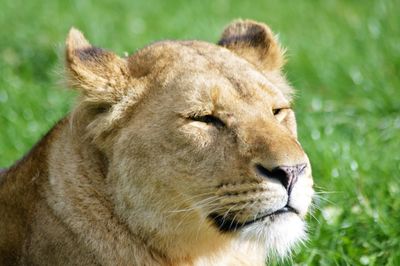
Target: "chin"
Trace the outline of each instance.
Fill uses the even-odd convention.
[[[292,249],[306,240],[306,227],[305,223],[297,214],[291,213],[286,213],[284,214],[268,217],[261,221],[249,225],[239,230],[239,237],[261,246],[267,253],[267,257],[278,257],[283,258],[290,255]]]

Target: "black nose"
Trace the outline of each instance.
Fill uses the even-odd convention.
[[[306,168],[306,164],[300,164],[292,166],[279,166],[277,167],[272,169],[271,171],[264,167],[260,164],[256,164],[256,168],[259,174],[260,174],[265,177],[273,179],[279,180],[284,187],[285,187],[289,194],[290,194],[294,184],[297,182],[298,177],[304,170]]]

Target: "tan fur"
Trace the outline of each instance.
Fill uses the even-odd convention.
[[[66,67],[69,84],[81,91],[81,98],[72,113],[61,121],[21,160],[0,175],[0,265],[263,265],[270,253],[286,254],[290,248],[304,237],[304,217],[310,204],[313,191],[310,165],[307,157],[297,140],[297,132],[294,114],[290,108],[292,91],[281,72],[284,60],[282,50],[267,25],[250,21],[237,21],[226,28],[218,45],[197,41],[170,41],[155,43],[126,58],[121,58],[111,52],[93,47],[78,30],[71,29],[66,44]],[[295,184],[289,198],[287,191],[277,179],[262,176],[256,169],[257,163],[268,169],[304,164],[308,165]],[[299,212],[268,216],[240,229],[223,232],[212,218],[214,214],[241,224],[284,207],[287,202]],[[197,118],[210,114],[221,120],[224,125],[202,122]],[[273,114],[275,109],[281,109],[279,113]]]

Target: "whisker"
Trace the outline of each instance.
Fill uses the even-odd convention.
[[[206,202],[208,201],[212,201],[219,198],[218,196],[212,196],[214,197],[209,197],[200,201],[195,203],[192,207],[184,209],[177,209],[168,211],[169,213],[173,213],[184,212],[193,210],[198,209],[200,205],[208,203]]]
[[[314,194],[318,194],[316,195],[323,194],[339,194],[343,192],[337,191],[314,191]]]
[[[203,204],[201,204],[194,207],[196,208],[192,208],[192,210],[204,208],[209,208],[211,206],[217,206],[219,205],[215,203],[219,200],[219,197],[215,197],[208,202],[203,202]],[[177,230],[187,219],[190,215],[191,214],[188,210],[182,218],[180,222],[175,226],[175,230]],[[212,203],[214,204],[211,204]]]
[[[197,198],[201,198],[205,196],[211,195],[215,195],[215,192],[208,192],[204,193],[196,194],[190,197],[186,197],[186,196],[180,193],[181,194],[177,194],[174,198],[171,199],[177,199],[181,198],[182,200],[183,201],[177,203],[188,202],[189,202]]]
[[[318,201],[323,201],[333,205],[336,205],[336,203],[332,202],[332,201],[325,197],[323,197],[319,195],[314,195],[314,199]]]

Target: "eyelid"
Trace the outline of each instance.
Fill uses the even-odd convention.
[[[226,124],[219,118],[213,115],[209,114],[210,115],[207,115],[191,116],[187,118],[190,119],[190,120],[202,122],[207,124],[211,124],[217,127],[218,128],[226,127]]]
[[[273,108],[272,111],[275,115],[275,112],[279,112],[278,113],[283,110],[291,109],[291,107],[276,107],[278,108]]]

